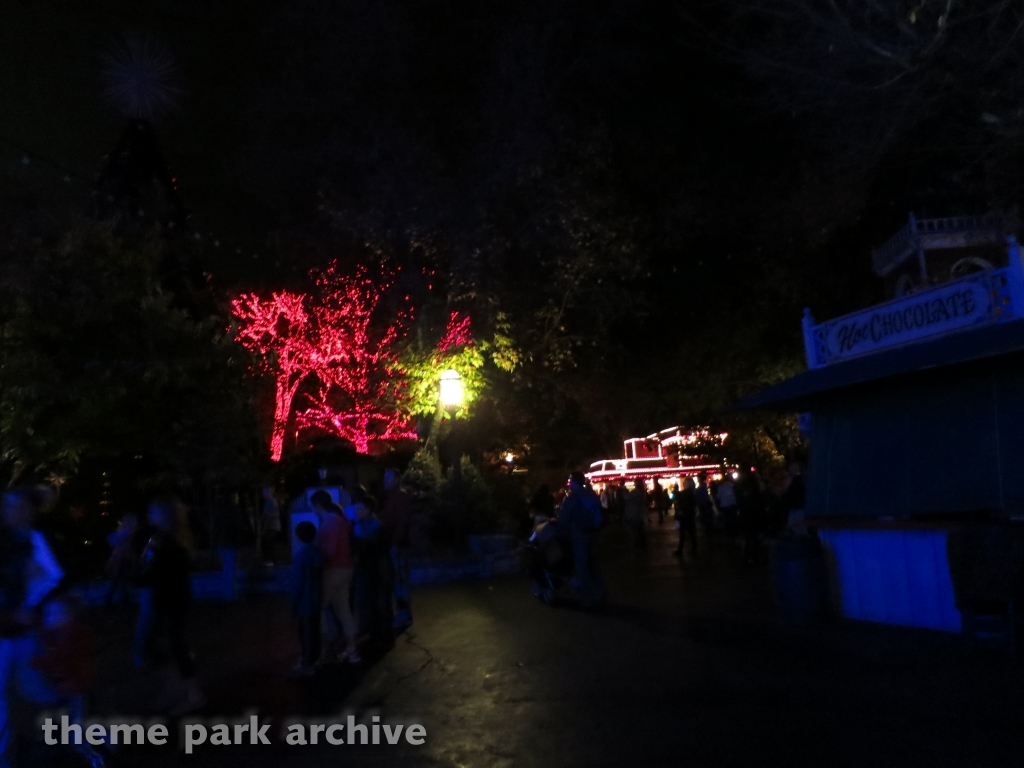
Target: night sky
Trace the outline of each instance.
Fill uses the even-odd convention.
[[[173,740],[241,714],[279,725],[348,718],[344,746],[309,744],[199,746],[189,765],[613,766],[798,765],[1021,765],[1021,674],[1011,666],[1024,548],[1021,272],[1014,258],[1024,184],[1024,2],[993,0],[7,0],[0,5],[0,486],[0,696],[46,696],[49,682],[75,721],[170,724],[171,745],[111,747],[116,765],[180,766]],[[35,764],[71,765],[70,753],[41,744],[43,718],[0,700],[0,740]],[[351,711],[365,720],[430,726],[427,745],[372,754],[355,743]],[[991,215],[905,237],[886,286],[872,271],[872,251],[902,230],[912,213],[921,218]],[[166,633],[169,657],[149,654]],[[805,350],[804,308],[814,314]]]
[[[178,61],[182,93],[178,110],[157,124],[164,151],[197,232],[211,231],[262,255],[263,263],[223,264],[233,275],[272,271],[270,242],[316,219],[319,191],[336,188],[376,226],[428,226],[452,221],[479,203],[479,192],[535,165],[564,162],[571,149],[592,141],[607,174],[602,178],[625,210],[644,220],[644,248],[660,278],[705,266],[699,280],[715,282],[713,267],[774,243],[737,230],[773,226],[782,195],[797,195],[809,150],[785,118],[767,113],[753,101],[762,87],[740,64],[718,57],[671,3],[636,9],[625,3],[497,4],[340,3],[332,11],[317,3],[74,3],[44,2],[6,13],[2,28],[4,107],[0,127],[12,161],[26,151],[49,160],[88,185],[121,131],[121,117],[103,99],[103,56],[129,31],[151,33]]]
[[[581,2],[281,2],[62,2],[43,0],[5,10],[0,25],[0,140],[8,206],[30,198],[81,205],[123,128],[124,120],[103,96],[104,58],[129,34],[147,36],[176,60],[178,105],[154,126],[213,284],[225,296],[240,288],[283,286],[330,257],[419,259],[422,252],[440,253],[450,266],[480,259],[481,286],[512,286],[527,295],[545,290],[530,279],[576,221],[598,253],[628,254],[620,288],[591,295],[591,303],[622,309],[611,318],[598,355],[579,370],[587,374],[624,364],[628,374],[602,388],[603,403],[627,400],[609,430],[648,430],[683,416],[704,417],[731,399],[803,365],[798,319],[805,305],[823,319],[881,299],[883,287],[870,273],[870,252],[904,224],[907,214],[942,215],[1016,209],[1016,147],[1003,121],[1001,86],[1015,83],[1017,63],[1008,53],[994,71],[968,18],[930,48],[932,19],[895,17],[904,37],[882,40],[915,64],[895,77],[824,23],[817,28],[799,14],[776,18],[769,4]],[[869,35],[886,26],[865,11],[854,30]],[[992,142],[984,131],[997,123],[1004,137]],[[709,380],[722,390],[713,396],[699,391]],[[580,315],[580,326],[597,323],[590,310]]]

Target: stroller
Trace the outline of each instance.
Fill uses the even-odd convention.
[[[533,582],[531,589],[532,594],[546,604],[550,605],[573,584],[573,561],[571,544],[564,532],[560,530],[556,521],[551,520],[537,525],[528,542],[527,571]]]

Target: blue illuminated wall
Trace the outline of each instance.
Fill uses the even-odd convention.
[[[961,615],[955,606],[953,589],[946,552],[946,532],[942,530],[824,530],[818,531],[835,571],[842,615],[848,618],[958,632],[961,628]]]

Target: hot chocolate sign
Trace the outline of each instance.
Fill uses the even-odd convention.
[[[995,319],[990,273],[980,273],[964,279],[821,324],[813,329],[820,363],[828,363],[964,328],[972,325],[991,322]]]

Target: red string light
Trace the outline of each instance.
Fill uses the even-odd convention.
[[[270,444],[272,460],[279,461],[283,452],[285,431],[301,384],[313,375],[319,381],[313,393],[308,395],[309,406],[294,413],[298,429],[320,430],[349,440],[359,453],[368,453],[373,442],[416,438],[408,416],[398,409],[404,383],[397,365],[397,342],[405,336],[414,312],[409,295],[404,297],[391,322],[383,325],[375,322],[382,296],[394,283],[396,272],[384,268],[374,276],[362,265],[351,274],[340,274],[335,263],[315,276],[316,294],[274,293],[268,301],[247,293],[232,302],[233,313],[240,322],[236,340],[260,356],[263,366],[275,376],[275,410]]]
[[[293,400],[302,382],[316,366],[320,356],[312,330],[312,318],[306,308],[307,295],[281,291],[265,300],[254,294],[244,294],[231,302],[233,314],[240,321],[236,341],[259,355],[263,367],[275,376],[275,407],[270,444],[272,461],[279,461],[283,452],[285,431],[291,411]]]
[[[464,347],[472,344],[471,322],[469,316],[462,316],[457,312],[452,312],[444,335],[438,345],[438,351],[443,354],[452,348]]]
[[[310,399],[310,407],[296,413],[297,424],[308,429],[318,429],[350,441],[359,453],[368,453],[373,442],[416,438],[416,431],[411,428],[408,416],[397,409],[403,383],[397,367],[397,342],[406,335],[413,313],[410,296],[404,296],[393,321],[382,328],[373,323],[382,296],[394,283],[395,273],[382,268],[380,276],[371,276],[366,268],[358,267],[353,275],[341,275],[333,264],[317,278],[324,300],[316,310],[325,345],[327,364],[317,370],[321,385]]]

